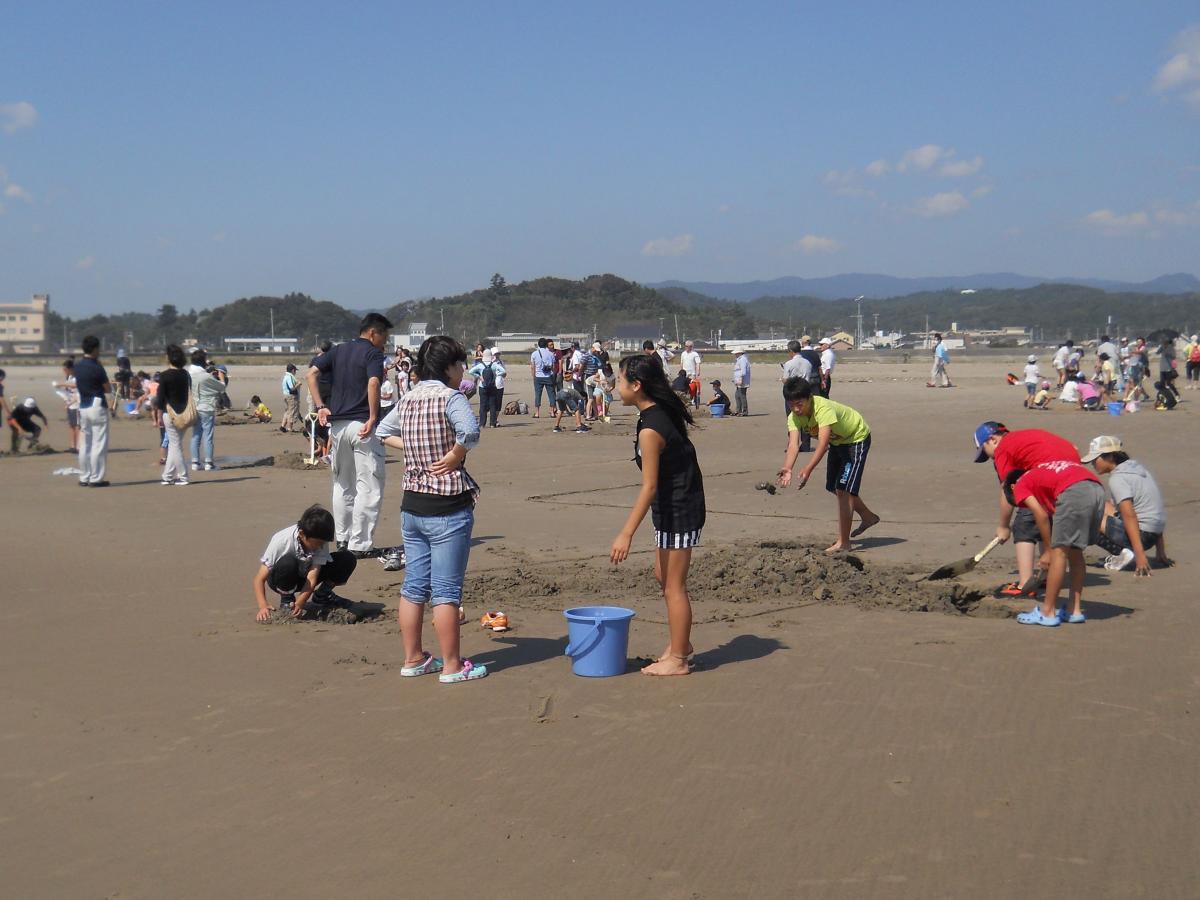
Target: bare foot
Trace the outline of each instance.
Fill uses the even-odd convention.
[[[880,516],[876,515],[870,519],[863,518],[860,522],[859,526],[851,532],[851,537],[858,537],[872,527],[881,521]]]
[[[845,554],[851,550],[851,545],[847,544],[843,545],[839,541],[824,550],[824,554],[830,556]]]
[[[642,674],[652,676],[678,676],[691,674],[686,658],[673,655],[669,655],[657,661],[642,668]]]

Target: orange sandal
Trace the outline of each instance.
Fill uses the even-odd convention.
[[[492,630],[494,632],[504,632],[508,630],[509,626],[508,618],[505,613],[497,611],[489,611],[484,614],[480,620],[481,627]]]

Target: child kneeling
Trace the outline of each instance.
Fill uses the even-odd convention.
[[[1032,512],[1045,548],[1038,566],[1048,573],[1044,598],[1041,606],[1017,616],[1018,623],[1054,627],[1062,622],[1083,623],[1082,594],[1085,576],[1084,550],[1098,539],[1104,508],[1104,490],[1098,478],[1083,465],[1064,460],[1040,464],[1028,470],[1013,470],[1004,481],[1005,497],[1012,506],[1023,506]],[[1069,609],[1057,607],[1057,600],[1069,568]]]
[[[332,605],[344,601],[334,593],[334,588],[346,584],[356,568],[357,560],[353,553],[347,550],[328,551],[327,546],[335,538],[335,526],[332,514],[318,504],[306,509],[296,524],[285,528],[273,535],[260,560],[261,564],[253,580],[253,588],[258,607],[257,622],[267,622],[273,610],[267,599],[267,589],[281,596],[281,608],[291,607],[291,616],[298,618],[305,616],[305,607],[310,598],[317,604]]]

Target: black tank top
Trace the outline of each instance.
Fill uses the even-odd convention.
[[[665,446],[659,458],[658,488],[651,504],[653,526],[660,532],[675,534],[692,532],[701,529],[705,523],[706,514],[702,474],[698,465],[695,447],[685,433],[681,433],[667,413],[656,405],[642,411],[637,424],[637,435],[645,428],[656,431],[664,440]],[[641,470],[642,464],[639,440],[635,437],[635,461]]]

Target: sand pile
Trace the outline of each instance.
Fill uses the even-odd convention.
[[[305,608],[305,615],[301,618],[293,618],[291,609],[278,608],[273,611],[267,624],[305,623],[321,622],[329,624],[348,625],[367,623],[382,623],[387,621],[387,607],[382,603],[347,601],[341,604],[333,605],[322,605],[310,601]]]
[[[274,454],[274,467],[295,470],[309,470],[325,467],[319,460],[316,464],[309,464],[307,453],[291,451],[281,451]]]
[[[1010,616],[1009,608],[953,581],[914,582],[915,573],[891,566],[866,564],[859,556],[826,557],[818,547],[798,542],[762,541],[698,550],[694,556],[688,584],[697,622],[728,621],[820,603],[900,610],[991,616]],[[630,607],[652,620],[663,617],[662,602],[648,557],[640,554],[618,568],[599,558],[547,566],[522,556],[509,567],[494,567],[484,575],[468,575],[465,595],[488,608],[563,609],[573,605],[608,604]]]

